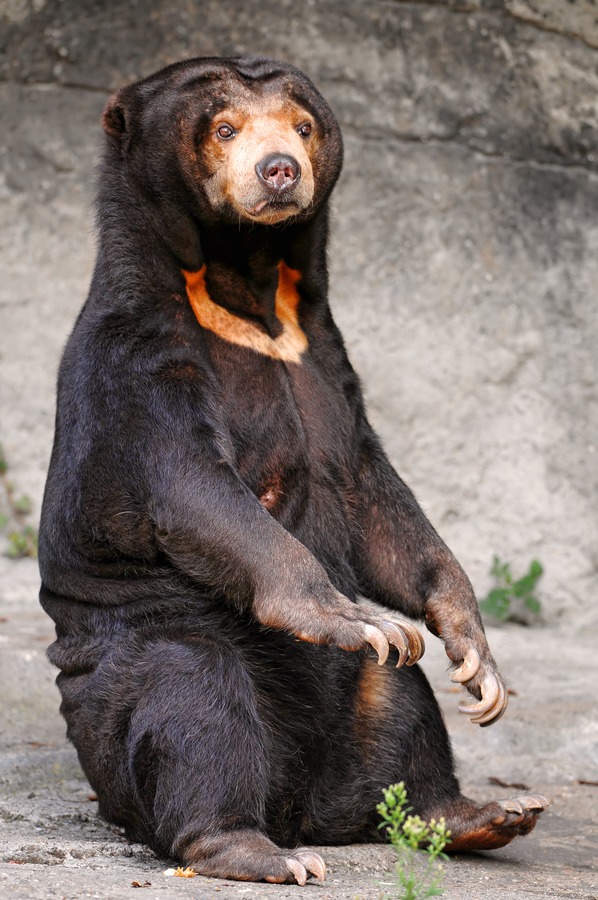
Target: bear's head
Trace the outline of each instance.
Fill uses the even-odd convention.
[[[342,138],[333,112],[307,77],[299,70],[285,63],[259,58],[237,59],[201,58],[175,64],[114,94],[105,109],[103,123],[111,149],[136,185],[150,201],[174,205],[201,223],[268,225],[310,218],[326,201],[338,177],[342,162]]]

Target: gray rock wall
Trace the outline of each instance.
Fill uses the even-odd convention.
[[[0,282],[0,436],[10,460],[13,481],[39,505],[51,445],[56,367],[66,335],[85,296],[93,262],[90,205],[101,110],[111,89],[185,56],[257,54],[282,57],[307,71],[337,111],[346,140],[346,167],[335,197],[335,227],[331,256],[333,308],[365,387],[370,413],[394,462],[483,593],[493,553],[499,553],[521,571],[535,555],[547,567],[541,596],[548,619],[569,614],[580,624],[598,623],[595,603],[598,563],[598,9],[592,0],[481,0],[420,3],[317,0],[142,0],[124,3],[83,0],[0,0],[0,243],[3,273]]]

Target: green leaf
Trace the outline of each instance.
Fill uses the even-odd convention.
[[[544,573],[543,567],[539,561],[533,560],[530,565],[529,574],[537,579]]]
[[[22,557],[26,555],[26,541],[20,533],[16,532],[12,532],[9,536],[9,542],[7,550],[7,554],[9,557],[14,559]]]
[[[531,595],[530,595],[525,598],[525,604],[528,609],[535,614],[539,614],[541,610],[541,605],[537,598]]]
[[[538,580],[545,570],[538,560],[532,560],[525,575],[517,580],[513,580],[509,564],[501,561],[499,557],[494,555],[490,573],[496,581],[495,587],[479,603],[481,611],[499,620],[504,621],[510,620],[524,622],[521,618],[523,606],[534,613],[539,613],[541,608],[540,601],[532,595]]]
[[[504,619],[508,614],[510,606],[510,591],[506,588],[494,588],[488,594],[479,604],[481,610],[486,613],[500,619]]]
[[[37,555],[37,549],[38,541],[37,534],[31,526],[26,526],[20,531],[14,531],[8,534],[8,546],[6,551],[6,555],[14,559],[25,557],[30,557],[35,558]]]
[[[518,597],[522,597],[530,593],[534,589],[537,579],[535,576],[527,575],[512,584],[512,588],[513,594]]]
[[[498,581],[505,581],[509,582],[511,578],[510,567],[508,563],[503,563],[498,556],[494,556],[490,574]]]

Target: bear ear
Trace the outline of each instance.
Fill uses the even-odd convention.
[[[120,142],[128,133],[129,118],[127,109],[121,98],[120,91],[111,97],[103,112],[102,123],[104,130],[110,137],[115,139]]]

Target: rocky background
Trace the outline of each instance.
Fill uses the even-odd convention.
[[[370,412],[392,459],[484,595],[494,553],[511,563],[517,575],[536,557],[547,570],[541,584],[543,627],[490,629],[491,644],[515,691],[507,717],[482,733],[458,716],[439,647],[426,664],[447,714],[468,791],[481,799],[514,791],[487,785],[487,776],[528,784],[554,798],[543,829],[488,861],[465,860],[449,869],[449,898],[596,897],[598,733],[594,696],[598,670],[598,246],[598,4],[593,0],[149,0],[0,0],[0,436],[16,495],[29,495],[35,526],[51,447],[56,369],[64,342],[86,294],[94,257],[91,205],[102,109],[112,90],[178,59],[200,55],[269,55],[295,63],[309,74],[337,112],[346,141],[346,165],[335,195],[334,237],[331,252],[333,310],[365,386]],[[98,822],[73,750],[65,742],[51,668],[43,656],[53,628],[38,609],[36,562],[0,558],[0,890],[9,897],[128,896],[131,878],[161,883],[160,896],[170,894],[155,861]],[[321,898],[377,898],[390,858],[386,850],[327,851],[332,875]],[[180,883],[175,890],[198,898],[219,891],[295,897],[300,888],[212,886]]]
[[[545,618],[598,623],[595,600],[598,577],[598,8],[593,0],[481,0],[417,3],[350,0],[129,0],[0,0],[0,235],[3,269],[0,290],[1,439],[18,489],[30,495],[38,512],[51,445],[56,367],[65,338],[86,293],[93,261],[92,215],[93,167],[101,141],[100,114],[110,91],[185,56],[259,54],[284,58],[307,71],[336,110],[346,139],[346,166],[336,193],[334,240],[331,253],[333,309],[365,386],[371,416],[394,462],[483,594],[489,586],[488,572],[494,553],[511,562],[517,575],[536,556],[546,567],[541,593]]]

